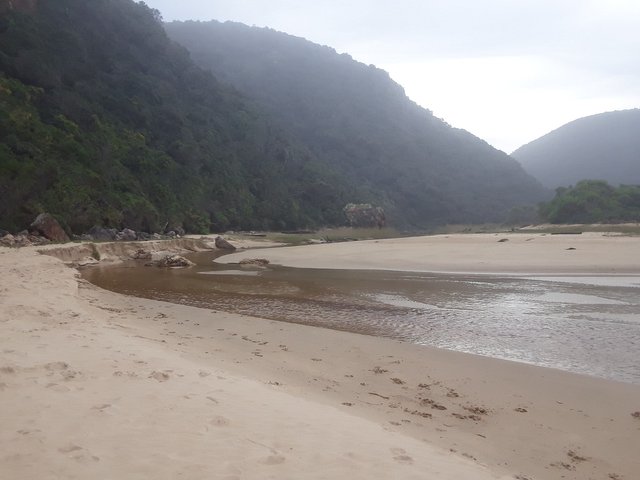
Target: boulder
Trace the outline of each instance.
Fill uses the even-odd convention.
[[[384,209],[381,207],[376,207],[369,204],[348,204],[344,207],[343,211],[351,227],[355,227],[368,228],[373,227],[382,228],[386,226],[386,219]]]
[[[267,259],[261,258],[254,258],[252,259],[243,259],[238,263],[242,266],[248,266],[265,267],[271,262]]]
[[[236,247],[220,236],[217,236],[215,240],[215,244],[216,248],[226,250],[236,251]]]
[[[68,242],[70,239],[54,217],[47,213],[39,214],[30,226],[31,229],[36,231],[48,239],[54,242]]]
[[[8,233],[7,234],[1,237],[0,240],[0,245],[7,247],[13,247],[15,244],[15,238],[12,234]]]
[[[120,232],[117,233],[115,239],[118,241],[133,241],[137,240],[137,236],[135,231],[134,231],[130,229],[126,228]]]
[[[172,232],[177,236],[181,237],[185,235],[186,232],[185,231],[181,226],[176,226],[169,229],[168,230],[167,234],[171,234],[169,233]]]
[[[168,255],[158,262],[158,266],[163,267],[173,268],[190,267],[196,264],[187,259],[179,255]]]
[[[109,229],[97,226],[93,226],[88,232],[89,236],[90,234],[94,241],[111,241],[115,240],[117,232],[115,229]]]
[[[148,260],[152,259],[152,254],[151,252],[144,249],[138,249],[135,253],[131,255],[131,258],[138,260]]]
[[[31,234],[26,236],[27,240],[32,244],[38,245],[42,245],[50,243],[51,241],[45,237],[37,235],[31,235]]]
[[[137,232],[138,241],[139,240],[144,241],[149,240],[153,237],[148,233],[146,232]]]

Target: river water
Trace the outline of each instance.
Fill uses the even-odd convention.
[[[375,271],[300,269],[272,266],[261,271],[214,263],[217,252],[203,252],[188,257],[198,265],[188,269],[163,269],[148,267],[133,261],[118,266],[89,268],[83,271],[83,276],[96,285],[119,293],[276,320],[392,338],[409,342],[527,363],[633,383],[640,384],[640,276],[531,276],[525,277],[477,275],[461,275]]]

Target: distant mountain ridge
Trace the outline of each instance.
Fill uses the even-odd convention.
[[[630,109],[599,114],[581,118],[571,122],[515,150],[511,155],[522,164],[527,171],[537,178],[546,186],[551,188],[573,185],[584,179],[604,180],[612,184],[640,184],[640,109]]]
[[[397,224],[413,227],[442,223],[501,221],[511,207],[538,202],[545,194],[541,186],[512,159],[466,131],[453,128],[407,98],[402,87],[393,81],[385,71],[354,61],[349,55],[336,53],[333,49],[266,28],[249,27],[238,23],[205,22],[173,22],[164,25],[170,37],[186,47],[196,62],[259,103],[282,127],[306,145],[317,158],[350,182],[370,191],[370,197],[385,208],[388,217]]]

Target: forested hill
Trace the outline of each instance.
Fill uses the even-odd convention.
[[[233,228],[289,228],[342,222],[342,207],[349,201],[365,200],[354,185],[349,185],[316,160],[305,148],[295,145],[245,98],[193,63],[186,50],[168,39],[157,12],[130,0],[0,0],[0,229],[19,230],[26,227],[39,212],[47,211],[58,217],[67,229],[79,233],[95,225],[153,231],[180,225],[191,231]]]
[[[407,98],[402,88],[383,70],[357,62],[345,54],[339,55],[333,49],[269,29],[250,27],[236,23],[206,22],[175,22],[165,25],[169,35],[189,49],[194,60],[260,103],[285,128],[306,144],[317,157],[355,184],[363,185],[380,198],[391,219],[401,220],[404,225],[423,226],[430,223],[501,221],[512,206],[534,203],[544,196],[541,186],[512,159],[466,131],[453,128]]]
[[[569,123],[532,142],[517,149],[512,156],[522,163],[525,169],[540,180],[545,185],[552,188],[573,185],[581,179],[599,179],[614,184],[640,184],[640,109],[632,109],[599,114],[582,118]]]

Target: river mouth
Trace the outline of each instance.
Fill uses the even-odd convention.
[[[123,294],[280,321],[309,325],[389,338],[425,345],[549,367],[611,379],[640,384],[640,276],[507,276],[434,274],[381,271],[302,269],[273,266],[263,269],[214,263],[220,252],[202,252],[188,256],[197,266],[187,269],[163,269],[143,266],[142,262],[132,261],[116,266],[88,268],[82,271],[83,277],[97,286]]]

